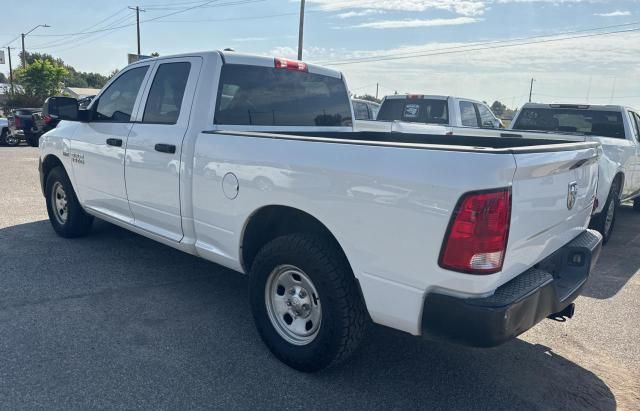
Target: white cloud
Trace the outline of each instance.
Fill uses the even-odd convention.
[[[366,9],[362,11],[351,11],[339,14],[336,16],[342,19],[356,17],[360,17],[369,15],[374,14],[379,14],[384,12],[380,10],[370,9]]]
[[[241,38],[236,38],[232,39],[232,41],[239,42],[246,42],[261,41],[265,41],[269,39],[268,37],[245,37]]]
[[[486,8],[487,0],[307,0],[311,3],[315,3],[321,9],[327,11],[358,10],[364,9],[386,11],[399,11],[418,12],[430,10],[444,10],[449,11],[466,16],[471,16],[482,15]]]
[[[351,27],[355,28],[391,29],[400,28],[425,27],[471,24],[480,21],[480,19],[471,17],[456,17],[458,18],[442,19],[416,19],[394,20],[385,20],[363,23]]]
[[[631,16],[632,13],[629,11],[625,11],[617,10],[612,12],[604,13],[594,13],[595,16],[608,17],[616,17],[627,16]]]

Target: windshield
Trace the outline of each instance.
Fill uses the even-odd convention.
[[[448,105],[446,100],[426,99],[386,99],[383,103],[377,116],[377,120],[388,121],[394,121],[396,120],[408,122],[443,124],[448,124]]]
[[[610,111],[566,108],[524,108],[518,118],[512,129],[582,134],[616,138],[625,138],[622,113]]]

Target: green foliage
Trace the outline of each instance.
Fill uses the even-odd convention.
[[[4,73],[0,72],[0,83],[9,83],[9,81],[7,77],[6,77]]]
[[[497,100],[491,105],[491,109],[495,115],[499,117],[503,115],[503,114],[507,108],[504,104]]]
[[[30,64],[37,60],[50,61],[65,68],[68,73],[63,80],[64,86],[69,87],[94,88],[101,89],[110,77],[98,73],[80,72],[71,66],[65,64],[62,59],[53,57],[52,55],[44,53],[31,53],[27,52],[26,57],[27,63]]]
[[[41,60],[37,59],[27,66],[18,68],[15,72],[16,79],[24,88],[26,95],[34,97],[42,101],[49,96],[59,93],[62,88],[64,78],[69,74],[67,69],[62,65],[50,60]]]
[[[365,95],[359,95],[361,96],[355,95],[353,97],[354,99],[358,99],[375,102],[375,103],[379,103],[382,101],[374,96],[367,94],[363,94]]]
[[[161,55],[157,52],[153,52],[149,55],[152,57],[158,57]]]

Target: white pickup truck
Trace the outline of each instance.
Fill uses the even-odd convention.
[[[390,95],[385,97],[382,102],[377,116],[374,121],[363,120],[357,119],[355,126],[357,131],[371,131],[417,133],[442,134],[459,134],[469,128],[474,128],[473,133],[477,136],[495,136],[495,129],[503,128],[501,121],[493,113],[486,103],[466,98],[438,95],[430,95],[406,94],[404,95]]]
[[[597,195],[597,204],[591,226],[603,234],[605,244],[609,240],[613,231],[618,207],[621,202],[634,200],[634,210],[640,210],[640,136],[640,116],[637,111],[624,106],[604,105],[549,104],[527,103],[518,111],[510,127],[516,134],[511,136],[536,137],[530,133],[523,135],[523,131],[534,131],[547,133],[540,138],[559,139],[577,141],[591,141],[601,143],[603,152],[599,162],[599,181]]]
[[[497,139],[387,133],[358,133],[352,131],[352,109],[342,73],[297,61],[242,55],[231,52],[206,52],[143,60],[121,70],[84,111],[74,99],[53,96],[45,104],[45,115],[64,120],[40,139],[41,182],[52,227],[62,238],[87,235],[95,216],[167,245],[249,275],[250,304],[260,336],[273,353],[290,367],[313,372],[344,360],[356,349],[370,320],[405,332],[478,346],[495,346],[522,333],[546,317],[571,317],[576,299],[597,259],[602,236],[587,228],[597,186],[598,143],[519,139]]]

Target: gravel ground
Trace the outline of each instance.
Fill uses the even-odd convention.
[[[431,342],[375,325],[355,358],[344,366],[312,375],[299,374],[272,358],[254,330],[246,296],[246,279],[224,268],[177,251],[105,223],[96,223],[90,237],[69,241],[56,237],[49,225],[37,177],[37,150],[28,147],[0,148],[0,210],[0,407],[10,409],[175,408],[384,409],[392,408],[499,409],[640,409],[640,224],[640,216],[623,207],[617,221],[616,234],[604,251],[588,287],[577,301],[576,317],[565,324],[546,320],[516,340],[494,349],[471,349]]]

